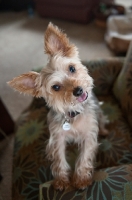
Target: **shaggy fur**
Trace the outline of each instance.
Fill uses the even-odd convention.
[[[47,66],[43,68],[40,73],[32,72],[27,73],[15,78],[9,82],[10,86],[19,91],[25,93],[30,94],[36,97],[42,97],[46,100],[47,104],[50,108],[50,112],[48,114],[48,122],[50,134],[50,138],[46,150],[48,158],[53,162],[51,166],[54,179],[53,184],[56,189],[62,190],[68,187],[72,183],[75,188],[83,189],[92,183],[92,179],[94,170],[94,162],[98,144],[97,138],[100,127],[103,134],[108,134],[104,127],[104,119],[97,100],[96,101],[92,93],[93,83],[93,79],[89,76],[88,71],[85,66],[83,66],[78,56],[78,51],[76,46],[70,43],[66,35],[57,27],[50,23],[45,34],[45,51],[49,56],[49,60]],[[80,150],[80,154],[76,162],[74,174],[71,177],[70,171],[70,167],[67,162],[65,153],[66,143],[70,141],[73,141],[78,144]],[[68,123],[68,128],[63,127]]]

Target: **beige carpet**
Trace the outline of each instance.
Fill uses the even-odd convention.
[[[93,22],[89,24],[85,25],[69,22],[59,20],[47,19],[43,19],[36,15],[30,19],[26,12],[13,13],[14,12],[0,13],[0,96],[5,104],[11,115],[14,120],[16,120],[24,108],[26,108],[31,101],[32,97],[21,95],[9,88],[6,82],[10,80],[14,77],[22,73],[24,73],[34,68],[41,66],[45,66],[48,56],[44,55],[43,42],[44,33],[49,22],[50,21],[62,28],[67,33],[70,38],[71,42],[75,43],[79,47],[80,56],[82,60],[86,60],[98,58],[105,58],[113,55],[112,54],[105,44],[104,40],[104,36],[105,30],[96,26]],[[11,179],[12,161],[13,141],[15,137],[11,136],[8,141],[0,142],[0,171],[3,175],[3,179],[0,185],[0,200],[11,200]]]

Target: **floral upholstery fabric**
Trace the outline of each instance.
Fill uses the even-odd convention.
[[[132,182],[130,177],[128,177],[132,175],[131,169],[132,165],[123,165],[125,166],[108,168],[95,172],[94,179],[94,181],[92,185],[88,187],[84,190],[75,190],[75,189],[71,187],[69,188],[65,191],[59,192],[61,191],[55,191],[52,186],[50,181],[41,185],[40,190],[40,200],[48,200],[55,199],[62,200],[62,199],[71,200],[113,200],[111,199],[118,200],[131,200],[132,196]]]
[[[97,156],[96,166],[93,184],[82,191],[70,187],[66,190],[61,192],[53,189],[51,182],[53,178],[51,173],[50,166],[51,163],[46,159],[45,150],[46,144],[49,137],[49,134],[46,117],[48,112],[44,99],[34,99],[30,106],[22,113],[17,123],[18,127],[16,131],[14,151],[13,174],[13,200],[66,200],[131,200],[132,198],[132,132],[124,112],[120,107],[119,103],[112,93],[112,88],[121,70],[124,63],[124,59],[116,59],[109,59],[84,62],[84,63],[88,68],[91,75],[95,81],[95,92],[99,100],[103,102],[102,107],[104,114],[109,118],[109,123],[107,126],[110,134],[106,137],[99,137],[99,142],[100,144]],[[78,152],[76,145],[71,143],[67,147],[67,160],[73,168]]]
[[[113,91],[116,98],[118,99],[123,110],[124,111],[127,118],[132,129],[132,41],[131,41],[127,55],[125,60],[124,65],[114,85],[114,87]]]

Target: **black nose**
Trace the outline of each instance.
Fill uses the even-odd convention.
[[[81,95],[83,93],[83,89],[80,87],[76,87],[75,89],[74,87],[73,94],[73,95],[77,97]]]

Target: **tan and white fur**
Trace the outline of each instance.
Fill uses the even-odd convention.
[[[86,67],[82,65],[78,55],[78,51],[76,46],[70,43],[66,35],[56,26],[55,26],[50,22],[45,33],[45,53],[49,55],[49,59],[47,65],[38,73],[32,71],[15,78],[12,81],[8,82],[13,88],[21,92],[37,97],[43,97],[50,109],[48,116],[48,123],[50,135],[49,141],[46,150],[48,158],[53,162],[51,166],[54,179],[53,184],[55,189],[64,190],[71,184],[76,188],[83,189],[92,183],[92,179],[94,170],[94,164],[98,143],[97,136],[98,138],[99,126],[102,130],[103,134],[107,133],[104,127],[104,122],[102,113],[99,107],[98,101],[94,99],[92,92],[93,84],[93,80],[90,76]],[[66,155],[65,151],[67,142],[72,141],[78,144],[80,150],[80,154],[76,161],[74,174],[71,175],[70,167],[66,159]]]

